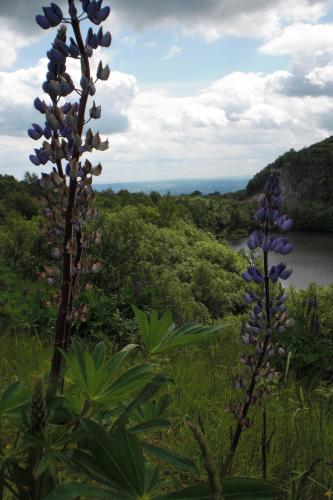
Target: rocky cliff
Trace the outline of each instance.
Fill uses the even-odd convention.
[[[281,172],[281,180],[285,203],[287,208],[296,219],[297,227],[305,229],[315,229],[333,232],[333,136],[299,151],[291,150],[278,158],[275,162],[271,163],[252,178],[249,182],[246,189],[247,196],[252,196],[260,192],[271,168],[279,168]]]

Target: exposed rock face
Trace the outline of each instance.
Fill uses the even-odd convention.
[[[281,167],[281,182],[285,201],[288,206],[298,205],[300,203],[316,201],[327,204],[333,203],[333,137],[319,143],[315,144],[296,153],[288,154]]]
[[[269,165],[256,175],[249,183],[247,187],[247,191],[249,195],[259,192],[262,188],[269,171],[273,168],[279,168],[281,171],[281,183],[285,202],[288,207],[296,207],[302,203],[317,202],[329,205],[333,205],[333,136],[329,138],[297,152],[292,150],[279,157],[275,162]]]

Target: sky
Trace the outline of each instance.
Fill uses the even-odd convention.
[[[96,105],[102,105],[102,119],[92,123],[92,129],[109,138],[110,148],[107,152],[94,153],[91,160],[104,164],[100,183],[187,178],[249,177],[292,147],[297,150],[330,136],[333,129],[333,0],[104,0],[111,8],[111,14],[104,26],[113,33],[112,47],[95,51],[92,63],[94,71],[100,59],[111,66],[111,75],[108,81],[99,83],[95,97]],[[31,105],[36,95],[47,100],[41,89],[46,74],[47,54],[57,29],[43,31],[35,22],[34,15],[43,13],[41,0],[0,0],[0,174],[10,174],[21,179],[26,171],[41,173],[41,168],[32,166],[28,157],[38,145],[26,135],[31,123],[41,123],[41,116]],[[74,79],[79,75],[77,62],[69,61],[68,68]],[[59,0],[58,4],[65,10],[67,1]],[[88,25],[84,22],[82,28],[85,33]]]

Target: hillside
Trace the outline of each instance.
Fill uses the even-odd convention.
[[[282,187],[286,206],[296,220],[296,228],[307,229],[333,232],[333,136],[299,151],[291,150],[278,158],[272,163],[268,165],[251,179],[246,188],[246,194],[251,197],[261,191],[269,171],[273,168],[279,168],[281,172]]]

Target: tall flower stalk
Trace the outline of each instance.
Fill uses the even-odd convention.
[[[277,287],[278,280],[285,280],[290,277],[292,270],[287,268],[285,263],[269,266],[269,253],[274,252],[278,254],[286,255],[293,250],[293,246],[286,237],[273,235],[277,231],[287,231],[292,228],[293,221],[286,215],[281,215],[282,199],[279,170],[272,170],[263,191],[258,200],[259,207],[254,216],[254,220],[257,228],[250,236],[247,243],[250,250],[260,249],[262,253],[262,267],[251,265],[242,275],[245,282],[257,284],[258,292],[250,291],[244,296],[246,303],[253,305],[247,322],[242,329],[242,342],[251,348],[250,354],[242,357],[241,361],[246,367],[245,376],[236,382],[236,388],[242,390],[244,395],[243,400],[230,403],[226,406],[226,410],[232,413],[238,422],[231,438],[230,448],[221,470],[222,476],[230,474],[233,461],[243,430],[251,425],[249,411],[252,405],[261,401],[268,395],[268,384],[279,376],[269,361],[276,355],[284,355],[284,350],[281,344],[281,335],[292,322],[289,318],[285,303],[287,299],[285,292]]]
[[[60,288],[60,293],[56,295],[58,310],[55,328],[54,349],[50,373],[50,390],[54,392],[61,381],[62,356],[60,349],[67,350],[69,343],[74,310],[75,292],[79,273],[84,270],[88,272],[96,270],[97,263],[82,261],[84,248],[89,245],[89,238],[98,240],[100,236],[95,233],[86,238],[83,233],[84,223],[95,215],[90,203],[94,198],[91,186],[93,175],[100,175],[102,168],[100,164],[93,166],[87,158],[83,163],[82,156],[96,149],[104,152],[108,147],[108,141],[102,141],[98,132],[94,134],[89,127],[85,132],[85,125],[92,119],[98,119],[101,115],[101,107],[93,104],[86,119],[88,98],[95,95],[97,80],[107,80],[110,73],[109,67],[99,63],[96,78],[91,77],[90,59],[95,48],[111,46],[111,32],[104,32],[102,27],[95,33],[90,27],[84,42],[81,30],[81,21],[88,19],[95,25],[99,25],[109,16],[110,8],[102,5],[103,0],[80,0],[82,13],[78,13],[76,0],[68,0],[68,11],[69,17],[65,17],[60,7],[53,3],[48,7],[43,7],[44,15],[36,15],[36,21],[43,30],[60,25],[51,48],[46,54],[49,60],[46,78],[42,88],[49,98],[47,103],[37,97],[34,102],[35,108],[45,116],[45,125],[32,124],[32,128],[28,132],[30,137],[35,140],[45,139],[40,149],[35,149],[35,155],[31,155],[30,159],[34,165],[45,165],[48,161],[54,165],[50,174],[42,173],[41,185],[45,190],[45,213],[48,223],[48,237],[53,246],[52,256],[62,264],[54,268],[45,266],[40,275],[53,285],[54,281]],[[66,63],[68,58],[76,59],[80,62],[81,74],[77,87],[66,70]],[[67,40],[67,25],[72,28],[73,36]],[[75,92],[80,97],[76,103],[71,97]]]

